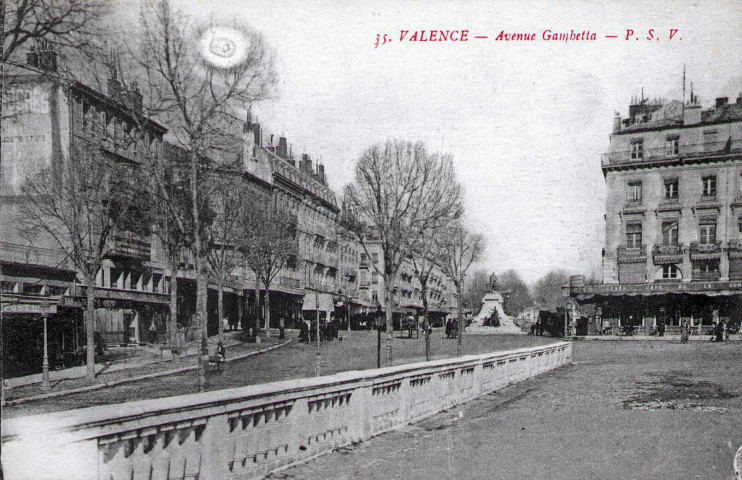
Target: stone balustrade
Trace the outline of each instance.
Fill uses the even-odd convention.
[[[2,461],[6,478],[43,480],[48,479],[105,480],[246,479],[260,478],[277,469],[352,442],[360,441],[565,364],[571,361],[572,343],[560,342],[550,345],[370,370],[345,372],[327,376],[294,380],[166,398],[94,407],[6,420],[2,426]]]

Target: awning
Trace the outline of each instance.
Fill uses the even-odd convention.
[[[304,297],[302,308],[303,311],[315,311],[317,310],[327,312],[328,315],[334,311],[334,302],[332,294],[322,293],[306,293]]]

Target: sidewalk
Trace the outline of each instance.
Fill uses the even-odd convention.
[[[198,368],[197,345],[188,345],[188,356],[181,357],[180,361],[176,363],[169,359],[160,360],[158,347],[157,354],[151,353],[156,349],[150,348],[142,349],[141,354],[117,365],[96,365],[101,367],[96,377],[97,383],[90,385],[85,379],[85,366],[53,373],[65,374],[71,376],[75,372],[65,373],[69,370],[82,371],[81,375],[74,377],[52,377],[51,390],[45,393],[41,388],[40,383],[28,383],[5,391],[6,405],[11,405],[103,388],[144,379],[175,374]],[[288,344],[291,340],[280,340],[276,337],[263,338],[261,343],[244,343],[233,337],[242,332],[224,332],[227,337],[224,342],[227,349],[227,362],[266,352]],[[216,346],[217,336],[208,339],[210,354]]]
[[[573,337],[575,340],[582,341],[651,341],[680,342],[680,335],[666,335],[662,336],[638,334],[638,335],[623,336],[617,335],[597,335],[577,336]],[[689,335],[689,341],[710,341],[711,335],[701,334],[703,335]],[[728,341],[733,342],[742,341],[742,335],[738,334],[729,335]]]
[[[162,359],[161,357],[159,345],[150,345],[146,344],[127,347],[109,347],[109,351],[113,352],[114,359],[103,363],[96,363],[96,376],[104,373],[108,373],[159,363],[164,359],[171,360],[171,352],[165,351]],[[85,377],[87,367],[83,365],[62,370],[50,371],[50,378],[51,382]],[[35,384],[42,382],[42,373],[6,379],[5,386],[9,389]],[[186,342],[184,347],[185,353],[180,358],[196,355],[198,351],[197,341]],[[225,332],[225,348],[243,343],[234,338],[239,332]],[[217,335],[208,338],[209,349],[213,349],[217,342]]]

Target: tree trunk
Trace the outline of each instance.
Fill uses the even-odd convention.
[[[177,281],[178,265],[176,260],[171,260],[170,269],[170,323],[170,335],[169,342],[171,346],[178,346],[177,298],[178,292]],[[180,350],[174,350],[173,349],[172,361],[178,363],[180,360]]]
[[[95,383],[96,379],[95,372],[95,338],[94,334],[95,330],[95,312],[94,308],[95,302],[95,275],[88,275],[85,280],[87,285],[86,292],[87,307],[86,316],[86,336],[87,340],[86,363],[86,380],[90,383]]]
[[[429,361],[431,357],[431,350],[430,352],[431,345],[428,324],[429,326],[428,300],[427,302],[427,282],[421,282],[421,286],[423,303],[423,316],[424,320],[423,323],[425,343],[425,355],[426,361]]]
[[[253,338],[258,337],[258,332],[260,325],[260,300],[259,283],[256,273],[255,288],[254,286],[256,300],[255,301],[255,311],[254,318],[251,323],[252,332]]]
[[[465,321],[462,314],[461,289],[460,283],[458,281],[455,285],[459,301],[457,303],[458,330],[457,341],[457,357],[461,356],[462,350],[462,340],[463,334],[465,330]]]
[[[392,366],[393,362],[392,350],[393,336],[393,285],[392,285],[394,274],[384,273],[385,291],[386,325],[386,366]]]
[[[224,309],[223,288],[222,281],[220,278],[218,281],[218,341],[222,342],[223,340],[224,329],[223,320],[225,318]]]
[[[265,287],[266,292],[265,297],[265,314],[264,329],[266,338],[270,337],[270,301],[269,284],[266,284]]]
[[[208,364],[208,354],[206,328],[207,324],[207,280],[203,270],[204,261],[202,257],[200,225],[200,220],[198,188],[198,161],[197,152],[192,148],[190,152],[190,160],[191,174],[190,179],[193,226],[193,246],[194,262],[196,270],[197,294],[196,323],[200,348],[198,375],[198,386],[199,392],[203,392],[206,385],[206,371]]]

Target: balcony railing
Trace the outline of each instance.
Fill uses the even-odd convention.
[[[704,272],[692,271],[692,281],[718,281],[720,278],[720,271]]]
[[[721,253],[722,249],[721,246],[721,242],[710,243],[708,244],[704,244],[697,242],[692,242],[690,245],[690,250],[691,254],[714,254]]]
[[[135,258],[142,260],[150,260],[151,252],[151,243],[138,234],[131,232],[117,232],[112,235],[111,240],[112,246],[110,252],[111,255],[121,256]]]
[[[729,142],[725,141],[701,143],[686,145],[681,145],[674,151],[665,147],[653,148],[644,148],[641,157],[637,158],[632,158],[632,151],[609,152],[602,155],[602,165],[607,166],[628,163],[637,163],[661,160],[670,160],[682,157],[697,157],[715,155],[742,151],[742,140],[737,140]]]
[[[295,278],[287,277],[282,276],[280,279],[280,284],[284,286],[295,288],[300,288],[301,286],[301,282],[300,280]]]
[[[617,247],[617,253],[619,257],[637,257],[646,256],[646,246],[644,244],[636,247],[622,246]]]
[[[4,260],[10,262],[34,265],[50,266],[60,268],[68,268],[69,261],[64,251],[60,250],[29,246],[5,242],[0,242],[0,260]]]
[[[679,255],[683,253],[683,244],[678,244],[674,245],[654,245],[653,250],[653,254],[658,255]]]

